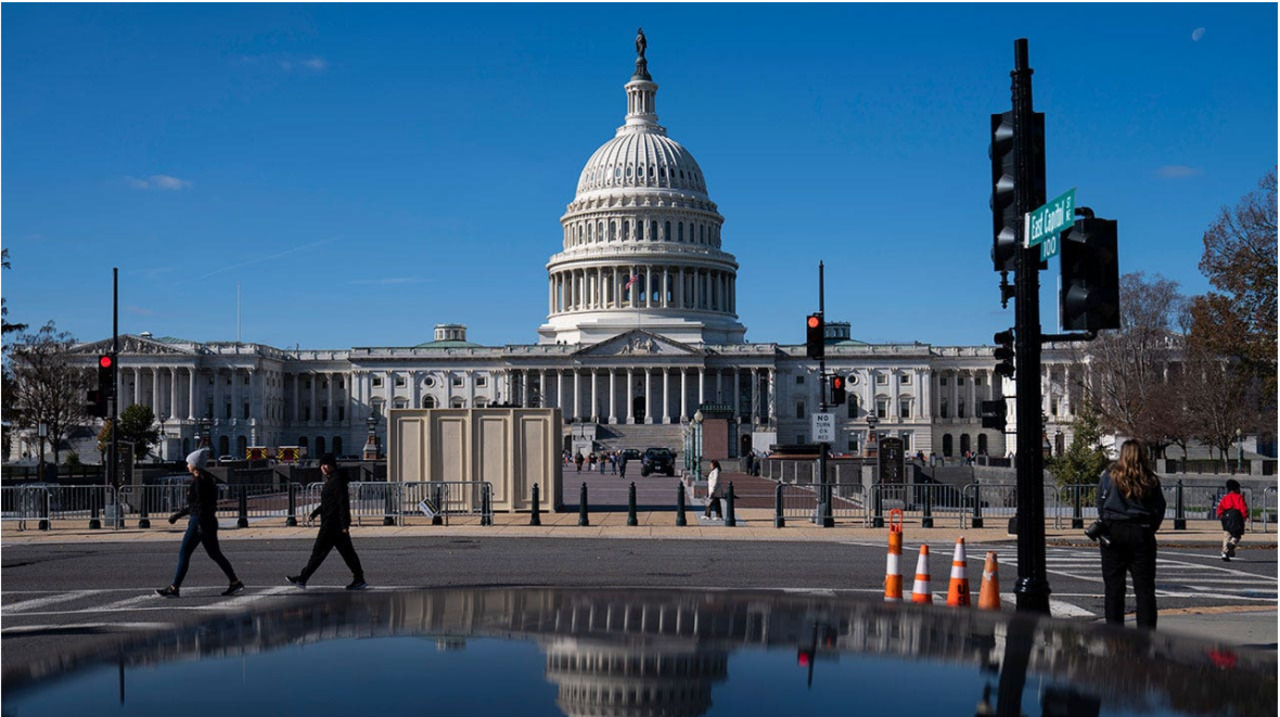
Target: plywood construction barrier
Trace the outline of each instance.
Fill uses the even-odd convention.
[[[461,481],[490,482],[493,493],[493,510],[511,512],[531,509],[533,484],[539,485],[542,509],[558,510],[563,506],[562,467],[560,452],[562,415],[559,409],[520,408],[479,408],[475,409],[391,409],[387,434],[389,480],[403,482],[434,481]]]

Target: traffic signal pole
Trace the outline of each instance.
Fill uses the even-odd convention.
[[[818,473],[822,499],[822,527],[834,527],[833,508],[832,504],[833,492],[826,479],[827,473],[827,455],[831,444],[822,441],[819,445],[818,466]],[[823,349],[819,359],[820,371],[818,385],[819,389],[820,411],[825,414],[828,410],[827,395],[827,384],[825,366],[825,312],[824,263],[819,261],[819,315],[822,316],[823,335],[822,339]]]
[[[1031,77],[1034,71],[1029,67],[1027,38],[1015,39],[1015,69],[1011,74],[1014,123],[1014,147],[1016,167],[1015,204],[1018,217],[1017,231],[1015,302],[1016,402],[1016,444],[1018,560],[1018,577],[1014,589],[1017,611],[1049,614],[1049,593],[1045,554],[1040,370],[1041,360],[1041,336],[1039,294],[1039,249],[1025,247],[1025,223],[1020,219],[1033,210],[1031,161],[1033,110]]]

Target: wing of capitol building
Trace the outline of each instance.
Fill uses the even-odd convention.
[[[538,343],[484,346],[468,341],[466,325],[436,324],[433,339],[415,346],[288,350],[254,343],[210,342],[142,334],[121,336],[119,405],[149,405],[163,426],[162,458],[185,456],[207,429],[217,454],[243,457],[250,446],[301,446],[311,453],[358,454],[372,425],[381,436],[392,408],[555,407],[565,416],[564,436],[588,436],[601,448],[681,447],[683,427],[701,407],[735,419],[730,457],[776,445],[808,443],[822,385],[817,362],[806,357],[804,344],[747,343],[736,300],[738,262],[727,250],[724,221],[709,193],[708,182],[694,156],[658,123],[657,91],[642,51],[625,89],[626,112],[622,126],[587,159],[561,222],[562,244],[547,262],[547,321],[537,328]],[[836,453],[860,454],[873,412],[881,435],[900,438],[908,454],[1006,456],[1013,444],[1000,429],[981,429],[980,402],[1004,398],[1013,388],[994,372],[993,347],[865,343],[852,338],[849,322],[826,321],[827,371],[847,376],[849,401],[836,408]],[[1069,442],[1077,358],[1068,348],[1045,346],[1042,376],[1047,435],[1059,452]],[[112,348],[108,338],[76,349],[89,356]],[[1013,401],[1009,401],[1008,427],[1014,426]]]

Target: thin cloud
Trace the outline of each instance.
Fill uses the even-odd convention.
[[[1156,170],[1156,174],[1160,177],[1167,179],[1181,179],[1200,175],[1203,173],[1201,169],[1184,165],[1167,165]]]
[[[1197,27],[1193,32],[1191,36],[1193,42],[1197,42],[1203,37],[1206,32],[1206,28],[1202,27]]]
[[[134,305],[128,305],[124,307],[127,312],[132,314],[144,316],[150,316],[155,314],[155,311],[147,308]]]
[[[387,278],[367,279],[353,280],[348,282],[349,285],[367,285],[388,286],[425,283],[426,279],[407,277],[385,277]]]
[[[323,57],[314,57],[301,59],[291,58],[279,60],[278,64],[281,69],[287,72],[299,71],[322,72],[328,68],[329,64]]]
[[[192,182],[169,175],[152,175],[144,179],[128,176],[124,177],[125,183],[132,188],[142,190],[149,190],[153,189],[165,191],[178,191],[192,187]]]
[[[328,239],[299,246],[280,252],[212,270],[195,278],[199,280],[244,267],[278,259],[299,252],[332,243],[337,239]]]

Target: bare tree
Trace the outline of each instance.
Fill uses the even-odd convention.
[[[1148,280],[1142,272],[1122,276],[1120,287],[1121,327],[1119,331],[1105,333],[1085,348],[1090,358],[1090,380],[1086,388],[1098,410],[1100,422],[1104,430],[1143,440],[1159,455],[1169,443],[1167,424],[1172,422],[1171,413],[1180,410],[1167,382],[1169,368],[1181,351],[1182,341],[1174,327],[1184,302],[1176,282],[1157,275]]]
[[[13,384],[11,404],[6,403],[6,412],[13,423],[20,428],[34,431],[41,423],[45,424],[55,463],[60,449],[71,429],[86,422],[85,393],[89,387],[92,371],[74,361],[70,350],[77,342],[67,332],[58,332],[52,321],[33,333],[21,332],[10,348]]]
[[[1260,430],[1257,392],[1261,384],[1248,372],[1240,370],[1237,362],[1215,356],[1193,343],[1188,352],[1187,368],[1189,375],[1186,385],[1193,437],[1207,445],[1217,449],[1224,459],[1237,438],[1237,431],[1251,433]]]

